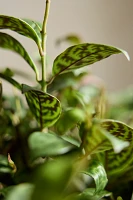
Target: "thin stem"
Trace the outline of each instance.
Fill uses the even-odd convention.
[[[42,67],[42,82],[41,80],[42,85],[42,89],[45,93],[47,90],[46,75],[46,41],[47,37],[46,30],[48,17],[49,13],[50,5],[50,0],[46,0],[46,4],[44,17],[42,29],[41,33],[42,37],[42,53],[41,57]]]

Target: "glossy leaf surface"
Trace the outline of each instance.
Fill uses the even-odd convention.
[[[23,85],[23,94],[24,92],[29,106],[33,114],[40,125],[42,130],[45,127],[49,127],[53,125],[58,119],[60,115],[61,111],[61,108],[59,100],[55,97],[51,95],[38,90],[36,90],[32,88],[25,85]]]
[[[130,146],[126,148],[118,154],[116,154],[112,151],[110,150],[106,152],[106,154],[107,162],[106,160],[107,165],[107,167],[106,165],[109,174],[112,174],[124,172],[124,170],[127,170],[129,166],[133,164],[133,158],[132,154],[133,150],[133,129],[125,124],[121,122],[113,120],[106,120],[102,123],[102,127],[118,138],[125,141],[129,141],[130,142]]]
[[[27,52],[21,44],[14,38],[6,33],[1,32],[0,35],[0,47],[2,47],[2,48],[11,50],[17,53],[25,59],[25,60],[31,67],[36,73],[37,75],[38,73],[38,72],[36,67],[33,61]]]
[[[29,141],[29,145],[33,159],[38,157],[42,157],[47,156],[45,157],[60,155],[69,151],[75,146],[54,134],[50,133],[35,132],[31,134],[28,141]]]
[[[0,29],[9,29],[23,35],[32,39],[38,44],[36,45],[40,44],[40,41],[35,31],[34,30],[29,24],[22,20],[14,17],[2,15],[0,15]]]
[[[99,192],[103,191],[108,181],[106,173],[104,168],[100,162],[94,160],[89,166],[88,170],[84,171],[83,173],[84,173],[90,176],[94,179],[96,187],[95,193],[99,193]]]
[[[78,45],[72,46],[67,49],[62,53],[59,56],[58,55],[54,61],[53,68],[53,75],[56,75],[62,73],[67,72],[71,70],[77,69],[85,66],[90,65],[96,62],[106,58],[114,54],[124,53],[127,58],[129,59],[128,53],[120,49],[110,46],[103,45],[101,44],[88,43],[84,43]]]

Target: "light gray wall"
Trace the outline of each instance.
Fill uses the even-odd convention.
[[[133,84],[133,63],[132,59],[133,55],[133,0],[51,0],[51,7],[47,30],[48,36],[47,47],[50,63],[52,63],[53,59],[62,51],[64,50],[64,46],[56,48],[55,43],[56,39],[68,33],[76,33],[80,35],[86,43],[87,42],[103,43],[116,46],[126,50],[130,54],[131,60],[129,63],[123,55],[119,55],[113,56],[107,59],[93,65],[90,68],[93,72],[104,80],[107,87],[109,91],[123,89],[132,84]],[[25,18],[31,18],[38,21],[42,21],[45,3],[45,0],[0,0],[0,14],[12,15],[16,17]],[[21,70],[26,70],[29,74],[33,75],[32,71],[26,63],[17,55],[6,51],[0,50],[0,67],[11,66],[13,68],[17,68]],[[17,34],[13,33],[24,45],[29,52],[34,56],[37,49],[33,41],[26,38]],[[6,84],[5,89],[10,86]],[[26,82],[22,80],[21,80],[21,82]],[[26,83],[30,83],[28,80]]]

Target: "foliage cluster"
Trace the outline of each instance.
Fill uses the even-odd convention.
[[[127,199],[131,199],[133,174],[132,170],[133,164],[133,159],[132,155],[133,147],[133,130],[130,126],[123,122],[106,118],[115,116],[113,109],[109,109],[106,103],[104,87],[91,75],[85,70],[78,69],[94,63],[115,54],[124,53],[128,59],[128,54],[124,51],[118,48],[101,44],[87,43],[80,43],[80,40],[74,36],[69,36],[64,39],[75,44],[67,49],[55,58],[52,69],[52,73],[48,76],[46,70],[46,30],[50,1],[46,0],[46,6],[43,24],[28,19],[24,20],[10,16],[0,15],[0,29],[8,29],[16,32],[35,41],[40,55],[41,70],[41,79],[38,68],[28,53],[20,42],[10,35],[0,31],[0,47],[18,53],[29,65],[35,73],[34,87],[19,83],[14,78],[15,72],[9,68],[0,72],[0,77],[10,83],[20,91],[20,95],[6,96],[2,94],[2,81],[0,84],[0,181],[0,200],[16,200],[20,199],[25,200],[42,200],[46,199],[53,200],[89,200],[110,199],[114,200]],[[28,106],[24,103],[26,99]],[[20,97],[25,96],[25,99]]]

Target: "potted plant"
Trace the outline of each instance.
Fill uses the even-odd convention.
[[[50,6],[50,0],[46,0],[46,4],[44,18],[42,24],[28,19],[21,19],[10,16],[0,15],[0,29],[9,29],[33,40],[36,44],[40,55],[41,71],[41,77],[39,73],[38,67],[20,42],[10,35],[0,31],[0,47],[18,53],[29,65],[33,70],[35,74],[34,87],[19,82],[14,79],[14,71],[8,68],[0,72],[0,77],[10,83],[20,91],[19,95],[8,96],[2,95],[2,80],[0,84],[0,188],[0,199],[5,200],[16,200],[20,199],[29,200],[42,200],[46,199],[53,200],[87,200],[110,199],[114,200],[127,199],[131,199],[132,189],[131,190],[133,177],[132,168],[133,129],[125,123],[116,120],[106,119],[107,108],[106,104],[104,86],[95,84],[98,80],[84,70],[80,71],[79,69],[92,64],[115,54],[123,53],[128,58],[128,54],[124,51],[118,48],[102,44],[86,43],[80,43],[76,36],[69,36],[65,39],[72,42],[79,43],[71,46],[55,58],[51,74],[47,75],[47,64],[46,60],[47,54],[46,49],[47,23]]]

